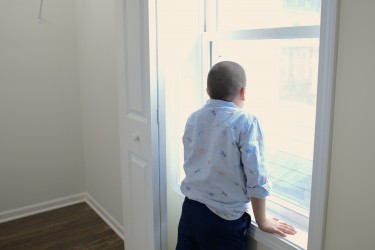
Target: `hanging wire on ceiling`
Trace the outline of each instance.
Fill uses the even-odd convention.
[[[43,0],[40,0],[39,9],[39,13],[38,18],[40,22],[41,22],[43,18],[42,17],[43,4]]]

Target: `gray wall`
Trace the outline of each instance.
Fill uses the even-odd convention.
[[[84,188],[84,174],[83,163],[80,92],[78,79],[77,42],[75,4],[75,0],[53,0],[45,1],[44,12],[45,22],[38,24],[38,1],[22,0],[0,0],[0,212],[83,192]]]
[[[356,249],[367,250],[374,249],[374,235],[373,226],[375,222],[374,212],[375,208],[374,189],[375,163],[374,157],[375,141],[375,100],[374,96],[375,92],[375,50],[374,46],[375,42],[375,16],[372,12],[375,8],[375,1],[369,0],[354,1],[348,0],[341,0],[339,36],[335,107],[334,112],[333,138],[331,170],[326,235],[325,249],[329,250],[344,249]]]
[[[116,25],[115,0],[44,0],[42,24],[38,22],[39,1],[23,0],[0,0],[0,200],[0,213],[70,195],[87,192],[118,222],[122,225],[122,208],[117,98],[117,82]]]
[[[79,66],[79,75],[81,90],[82,114],[82,124],[84,151],[85,183],[85,190],[118,222],[122,225],[122,208],[121,183],[119,133],[119,125],[117,79],[118,62],[116,28],[116,0],[77,0],[77,11]]]

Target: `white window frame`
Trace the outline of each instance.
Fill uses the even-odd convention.
[[[278,38],[293,38],[292,33],[299,32],[299,36],[305,34],[305,38],[310,38],[313,33],[313,37],[320,36],[318,83],[314,147],[312,182],[311,195],[311,202],[309,216],[302,210],[300,212],[301,216],[309,217],[308,240],[307,249],[312,250],[324,249],[325,231],[325,224],[327,205],[331,148],[332,126],[336,64],[337,39],[339,0],[322,0],[321,7],[321,22],[319,26],[265,29],[253,30],[245,33],[239,32],[235,32],[207,33],[202,36],[202,46],[201,50],[202,58],[201,66],[202,78],[202,90],[204,90],[205,74],[208,72],[210,63],[204,60],[205,56],[209,53],[207,43],[220,38],[234,39],[246,39],[250,37],[253,39],[260,39],[271,38],[270,30],[273,38],[276,34]],[[303,249],[299,245],[284,238],[263,232],[253,223],[253,228],[251,237],[261,244],[273,249]],[[180,181],[179,170],[172,175],[173,190],[182,195],[180,191]],[[272,198],[267,202],[282,205],[279,200]],[[205,28],[210,25],[216,25],[217,19],[215,23],[204,23]]]
[[[309,250],[324,249],[325,231],[325,227],[327,204],[331,156],[332,129],[333,119],[334,95],[336,76],[336,66],[337,44],[338,30],[339,8],[339,0],[322,0],[321,9],[320,43],[318,77],[317,106],[315,131],[315,140],[313,166],[310,213],[308,248]]]

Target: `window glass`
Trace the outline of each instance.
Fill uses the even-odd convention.
[[[318,49],[319,39],[250,40],[240,40],[218,41],[213,42],[212,56],[213,64],[220,61],[229,60],[238,62],[245,68],[247,75],[247,81],[245,109],[259,118],[265,135],[266,157],[271,179],[273,183],[273,193],[277,196],[304,208],[308,210],[310,203],[312,167],[314,140],[318,66]]]
[[[217,0],[217,28],[220,31],[264,28],[285,27],[297,26],[318,25],[320,24],[320,0],[234,0]]]

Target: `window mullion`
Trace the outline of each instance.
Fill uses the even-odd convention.
[[[319,38],[320,34],[320,25],[314,25],[312,26],[285,27],[276,28],[258,29],[241,30],[221,32],[212,32],[208,31],[204,33],[205,39],[210,41],[221,40],[245,40],[280,39],[306,38]]]

